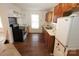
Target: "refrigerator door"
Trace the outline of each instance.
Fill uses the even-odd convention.
[[[73,21],[71,25],[72,25],[70,29],[71,29],[69,35],[69,36],[68,39],[69,37],[68,43],[68,47],[71,49],[79,49],[79,16],[75,16],[73,19]]]
[[[56,36],[55,34],[56,39],[57,39],[65,46],[67,46],[67,43],[69,31],[72,20],[72,17],[61,17],[60,19],[59,17],[57,22],[56,29]]]

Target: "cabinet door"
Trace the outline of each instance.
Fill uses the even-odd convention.
[[[73,3],[72,6],[73,9],[75,9],[79,10],[79,3]]]
[[[48,34],[47,39],[48,43],[48,47],[50,50],[50,45],[51,41],[50,43],[51,39],[51,38],[49,34],[47,33]]]
[[[58,4],[54,9],[54,15],[53,22],[57,23],[55,22],[57,22],[57,18],[63,16],[62,5],[63,4]]]
[[[53,53],[55,40],[55,36],[49,36],[49,40],[48,38],[49,42],[48,40],[48,46],[50,50],[50,52],[52,52]]]
[[[75,3],[75,5],[78,9],[79,7],[79,3]]]
[[[72,9],[72,3],[62,3],[62,6],[63,12],[67,11]]]
[[[44,38],[45,44],[48,48],[48,32],[47,34],[46,30],[44,30]]]
[[[57,16],[62,16],[63,15],[62,12],[62,4],[61,3],[57,5],[54,9],[54,15]]]

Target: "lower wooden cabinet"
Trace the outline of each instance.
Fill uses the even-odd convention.
[[[46,47],[49,49],[50,53],[53,53],[54,48],[55,36],[48,35],[50,34],[44,29],[43,30],[43,38],[45,42]]]

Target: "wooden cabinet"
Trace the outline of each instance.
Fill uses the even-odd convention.
[[[51,53],[53,53],[54,47],[55,36],[50,36],[47,31],[43,28],[43,38],[45,42],[45,46],[46,45],[50,52]]]
[[[47,14],[46,12],[46,17],[45,21],[47,22],[51,22],[52,20],[52,15],[53,13],[52,12],[48,12]]]
[[[63,3],[62,6],[62,11],[64,14],[64,12],[72,9],[72,3]]]
[[[68,3],[61,3],[57,5],[54,9],[54,15],[57,16],[63,16],[63,13],[70,10],[75,6],[72,6],[76,4]]]
[[[62,4],[58,4],[54,9],[54,13],[53,22],[57,23],[55,22],[57,22],[57,18],[63,16]]]
[[[54,21],[56,22],[58,17],[63,17],[63,14],[68,11],[72,11],[73,10],[74,11],[79,10],[79,3],[59,3],[54,9]]]
[[[59,17],[63,17],[65,13],[66,12],[74,10],[74,11],[79,10],[79,3],[58,3],[60,4],[56,5],[53,12],[50,11],[46,13],[46,20],[45,18],[46,22],[51,22],[53,19],[53,22],[57,22],[57,18]]]
[[[72,7],[75,8],[79,8],[79,3],[72,3]]]
[[[52,21],[56,23],[57,21],[58,16],[59,17],[63,17],[63,15],[64,13],[73,9],[74,10],[79,10],[79,3],[58,3],[60,4],[56,5],[53,12],[50,11],[46,13],[46,15],[45,19],[46,17],[45,21],[48,22],[52,22],[50,21],[54,20]]]
[[[58,17],[63,16],[63,13],[72,9],[73,6],[72,5],[74,4],[70,3],[61,3],[57,5],[54,9],[54,15]]]
[[[62,8],[62,4],[58,4],[54,9],[54,15],[57,16],[62,16],[63,15]]]

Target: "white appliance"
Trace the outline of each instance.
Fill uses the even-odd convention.
[[[60,41],[64,46],[65,47],[67,47],[71,49],[79,49],[79,16],[67,16],[69,17],[64,17],[58,18],[56,26],[56,34],[55,35],[56,39]]]

